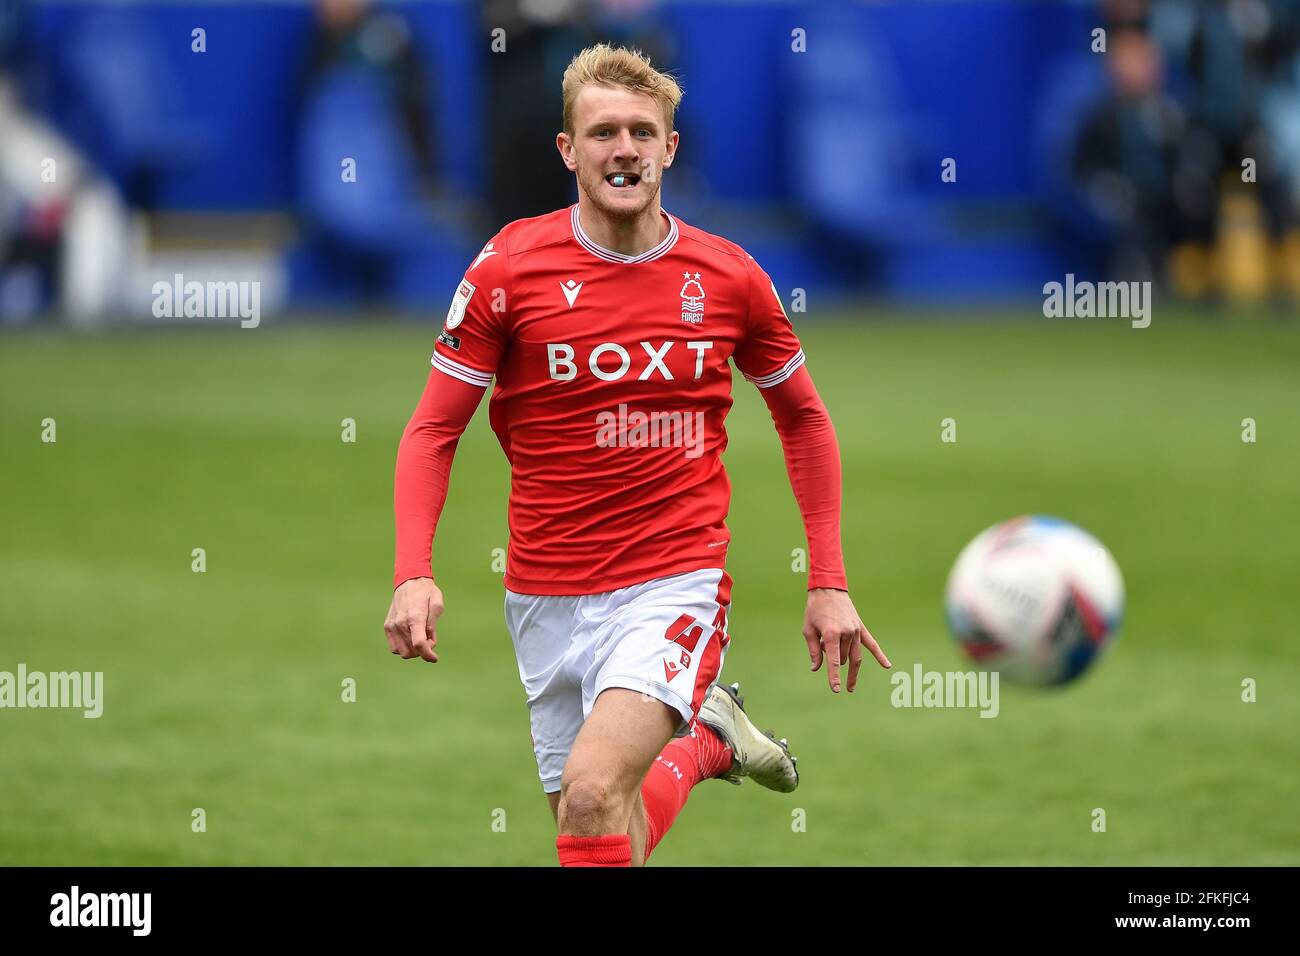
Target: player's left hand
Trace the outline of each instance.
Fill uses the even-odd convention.
[[[837,693],[841,690],[840,666],[847,660],[849,666],[847,690],[853,693],[862,661],[862,647],[867,647],[883,668],[892,666],[886,655],[864,625],[846,591],[829,588],[816,588],[809,591],[802,633],[807,643],[814,672],[820,668],[824,660],[828,663],[827,676],[832,692]]]

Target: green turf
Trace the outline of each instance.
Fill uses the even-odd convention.
[[[792,740],[804,778],[794,796],[710,782],[697,789],[654,864],[1300,864],[1300,717],[1296,535],[1300,522],[1300,338],[1294,328],[1160,316],[1145,332],[1114,322],[964,324],[880,322],[799,324],[813,374],[837,424],[845,466],[845,557],[858,610],[899,667],[961,667],[941,618],[940,591],[957,550],[991,522],[1033,510],[1080,522],[1109,545],[1127,577],[1128,615],[1119,641],[1079,684],[1054,693],[1003,688],[1000,716],[981,720],[974,711],[892,709],[887,674],[872,669],[854,696],[832,697],[821,674],[811,675],[800,635],[804,583],[790,562],[803,537],[775,433],[759,395],[739,377],[726,460],[733,483],[733,641],[724,677],[744,681],[752,714]],[[491,552],[505,545],[506,465],[480,411],[460,447],[435,553],[447,604],[436,667],[390,656],[380,626],[390,595],[392,462],[398,436],[428,372],[429,332],[395,327],[278,330],[262,328],[77,337],[23,334],[0,337],[0,669],[104,671],[105,716],[91,721],[69,711],[0,710],[0,862],[26,864],[553,864],[553,826],[534,773],[525,707],[501,613],[502,583]],[[958,443],[940,442],[942,418],[957,419]],[[207,573],[191,572],[191,549],[206,548]],[[342,418],[357,420],[356,444],[340,441]],[[1257,420],[1258,442],[1239,440],[1244,417]],[[1258,702],[1240,701],[1244,677],[1258,681]],[[39,441],[45,417],[57,420],[57,443]],[[207,832],[191,832],[191,810],[206,810]],[[357,703],[341,702],[341,682],[357,681]],[[1096,807],[1107,811],[1107,833],[1090,828]]]

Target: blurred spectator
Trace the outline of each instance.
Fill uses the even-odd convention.
[[[0,215],[0,312],[10,321],[28,319],[52,307],[76,324],[88,324],[132,309],[133,281],[148,260],[148,227],[140,209],[152,205],[164,176],[199,159],[205,141],[184,107],[176,76],[147,17],[131,7],[68,10],[58,32],[59,45],[38,55],[32,29],[37,10],[17,0],[0,0]],[[51,120],[28,107],[43,94]]]
[[[1190,80],[1187,150],[1188,179],[1204,188],[1192,239],[1213,249],[1214,271],[1224,292],[1239,298],[1260,298],[1269,291],[1272,248],[1285,257],[1288,242],[1294,246],[1295,206],[1286,168],[1277,160],[1274,140],[1262,123],[1261,111],[1269,89],[1284,79],[1284,67],[1295,59],[1300,33],[1300,5],[1293,0],[1197,0],[1179,5],[1182,15],[1191,21],[1184,48],[1172,50],[1182,61]],[[1253,183],[1242,182],[1242,161],[1253,162]],[[1193,251],[1189,271],[1203,272]],[[1280,279],[1284,279],[1287,263],[1279,261]],[[1157,9],[1172,6],[1162,2]]]
[[[399,120],[414,161],[412,172],[425,190],[431,188],[435,167],[435,133],[431,120],[428,82],[405,21],[399,15],[376,11],[368,0],[315,0],[316,22],[303,79],[304,99],[325,84],[336,71],[356,69],[375,79],[387,99],[387,106]]]
[[[46,121],[27,110],[16,78],[21,54],[24,5],[18,0],[0,0],[0,323],[11,324],[31,320],[53,306],[77,323],[86,324],[125,307],[128,283],[139,243],[132,240],[138,233],[117,189]]]
[[[483,6],[482,23],[489,36],[497,29],[504,30],[505,51],[487,53],[488,119],[483,141],[489,152],[490,173],[488,195],[494,230],[512,220],[545,214],[574,202],[574,179],[559,159],[554,140],[561,127],[560,91],[563,72],[574,55],[597,38],[587,23],[586,5],[579,0],[488,0]]]
[[[368,0],[316,0],[314,36],[303,72],[298,152],[299,206],[306,242],[297,255],[297,281],[328,297],[354,301],[392,301],[400,296],[401,276],[417,270],[418,263],[430,255],[435,225],[430,206],[436,189],[435,136],[426,74],[406,21],[398,12],[376,10]]]
[[[1107,0],[1102,5],[1109,33],[1106,61],[1110,91],[1090,113],[1075,143],[1073,168],[1093,213],[1113,227],[1110,271],[1126,278],[1167,278],[1177,293],[1195,298],[1214,290],[1239,298],[1260,298],[1278,285],[1300,295],[1300,240],[1295,231],[1294,188],[1261,113],[1272,88],[1287,82],[1300,38],[1300,5],[1288,0],[1195,0],[1149,4],[1144,0]]]
[[[140,245],[130,214],[114,186],[84,162],[71,145],[45,122],[25,111],[14,85],[0,71],[0,225],[0,320],[7,324],[29,321],[53,305],[75,323],[86,324],[125,307],[129,277]]]
[[[1073,166],[1092,212],[1113,227],[1115,238],[1109,272],[1129,278],[1152,279],[1159,271],[1168,248],[1186,235],[1188,216],[1185,200],[1200,201],[1183,194],[1175,187],[1185,126],[1183,111],[1165,91],[1162,57],[1151,39],[1136,26],[1124,26],[1110,31],[1106,56],[1110,91],[1085,120],[1076,142]]]

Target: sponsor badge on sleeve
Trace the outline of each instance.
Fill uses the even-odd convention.
[[[445,328],[449,330],[457,327],[463,321],[468,304],[476,290],[476,286],[464,279],[456,291],[446,317]]]

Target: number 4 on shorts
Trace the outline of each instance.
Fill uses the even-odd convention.
[[[665,639],[678,644],[690,652],[694,652],[705,629],[690,615],[683,612],[673,623],[669,625],[665,632]]]
[[[690,652],[694,653],[704,632],[704,626],[700,624],[689,614],[683,613],[665,630],[665,639],[678,644]],[[713,623],[714,634],[718,636],[722,645],[727,644],[727,636],[725,632],[725,610],[720,608]]]

